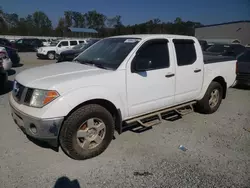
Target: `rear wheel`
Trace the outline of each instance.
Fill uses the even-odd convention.
[[[203,98],[197,104],[197,109],[198,111],[203,113],[208,114],[214,113],[218,109],[220,105],[222,100],[223,90],[223,89],[220,83],[216,82],[213,81],[208,88]]]
[[[70,115],[66,120],[63,125],[59,136],[60,144],[64,152],[70,157],[77,160],[82,160],[94,157],[102,153],[108,146],[113,138],[114,130],[114,121],[112,115],[103,107],[99,105],[95,104],[91,104],[82,107],[77,110]]]

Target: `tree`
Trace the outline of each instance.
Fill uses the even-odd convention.
[[[64,12],[65,26],[67,27],[71,27],[73,25],[72,18],[72,11],[66,11]]]
[[[64,31],[66,30],[65,26],[65,22],[64,18],[60,18],[58,22],[58,24],[55,30],[56,37],[57,36],[63,37]]]
[[[87,25],[90,28],[96,29],[98,30],[104,28],[106,20],[107,20],[107,17],[106,16],[102,14],[97,12],[98,11],[92,10],[94,11],[89,11],[85,14]]]
[[[10,25],[9,21],[7,20],[6,15],[0,6],[0,30],[5,31],[6,29],[7,31]]]
[[[33,20],[34,27],[39,35],[48,35],[51,31],[52,27],[52,23],[51,21],[45,13],[41,11],[37,11],[35,12],[34,12],[32,16]]]

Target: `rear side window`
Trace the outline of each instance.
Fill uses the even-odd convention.
[[[183,39],[175,39],[173,40],[174,44],[177,58],[177,62],[178,66],[184,66],[193,64],[196,60],[197,59],[196,50],[194,45],[194,41],[193,40]]]
[[[70,41],[70,46],[73,46],[77,45],[77,41]]]

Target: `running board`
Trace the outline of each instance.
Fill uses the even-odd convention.
[[[158,124],[162,123],[162,120],[167,120],[172,121],[178,119],[182,116],[192,112],[194,111],[193,105],[197,102],[194,101],[192,102],[191,102],[176,106],[164,109],[157,111],[144,115],[127,120],[125,120],[126,124],[130,124],[139,123],[141,126],[146,127],[151,127]]]

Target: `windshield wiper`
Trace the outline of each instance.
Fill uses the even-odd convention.
[[[104,64],[97,63],[93,63],[93,65],[99,68],[105,69],[109,69],[106,67],[102,65]]]
[[[96,61],[90,60],[83,60],[75,59],[75,61],[80,62],[78,63],[85,64],[95,66],[99,68],[105,69],[109,69],[109,68],[105,66],[104,67],[102,63],[97,63]]]

